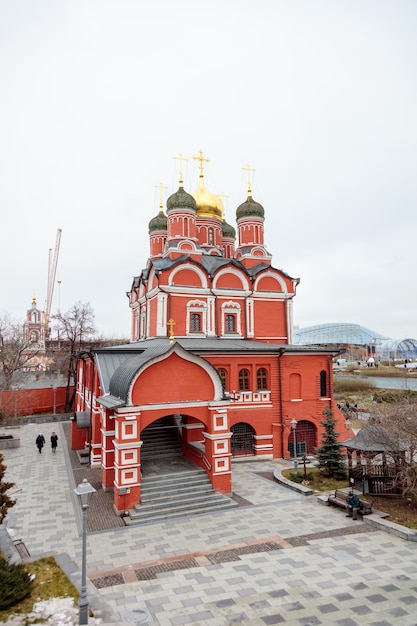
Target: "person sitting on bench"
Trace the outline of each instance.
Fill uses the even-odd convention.
[[[349,495],[347,501],[347,505],[346,507],[348,512],[346,516],[347,517],[353,517],[353,520],[357,520],[357,513],[359,508],[360,510],[361,505],[359,497],[351,491],[350,490]]]

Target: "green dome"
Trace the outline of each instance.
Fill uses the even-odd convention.
[[[236,214],[237,219],[245,217],[259,217],[264,218],[264,209],[261,204],[253,200],[252,196],[250,194],[246,201],[240,205],[237,209]]]
[[[234,228],[234,227],[229,224],[224,220],[222,224],[222,236],[224,237],[233,238],[233,240],[236,236],[236,232]]]
[[[173,194],[168,198],[167,203],[167,212],[177,208],[190,209],[196,212],[196,202],[193,196],[185,192],[184,188],[180,186],[177,192]]]
[[[167,217],[163,211],[162,209],[161,209],[157,216],[151,219],[149,223],[148,228],[149,233],[159,230],[167,230]]]

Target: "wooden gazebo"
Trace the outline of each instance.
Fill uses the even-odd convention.
[[[362,429],[353,437],[340,443],[346,448],[348,459],[349,483],[364,494],[383,496],[401,496],[404,491],[403,470],[405,459],[405,452],[409,447],[390,433],[379,424],[375,423],[368,425]]]

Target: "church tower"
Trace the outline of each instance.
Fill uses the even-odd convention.
[[[238,247],[236,251],[235,256],[246,268],[250,268],[262,262],[270,265],[272,257],[267,251],[264,244],[264,207],[253,199],[250,180],[250,172],[254,171],[249,165],[245,168],[241,168],[248,171],[248,196],[246,201],[239,206],[236,212],[236,217],[238,229]]]

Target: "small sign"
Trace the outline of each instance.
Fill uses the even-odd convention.
[[[124,487],[119,489],[119,495],[125,495],[130,493],[130,488],[126,487]]]

